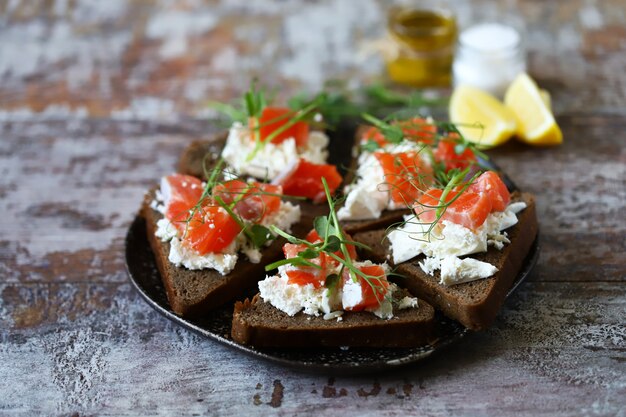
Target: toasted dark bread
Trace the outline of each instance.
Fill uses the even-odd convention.
[[[234,270],[226,275],[222,275],[217,271],[211,269],[191,270],[173,265],[168,259],[170,248],[169,242],[163,242],[155,236],[158,220],[162,218],[162,214],[149,207],[154,198],[154,189],[145,196],[140,213],[146,220],[148,240],[153,251],[170,306],[176,314],[186,317],[198,317],[210,310],[222,305],[237,298],[241,298],[246,294],[253,294],[256,290],[256,283],[265,276],[264,265],[283,258],[282,247],[284,240],[277,240],[268,247],[263,249],[263,256],[261,262],[257,264],[249,262],[245,255],[240,255]],[[305,233],[302,228],[297,233]]]
[[[534,198],[531,194],[515,192],[512,196],[512,201],[525,201],[528,207],[518,214],[518,224],[506,230],[512,243],[505,245],[501,251],[491,246],[487,252],[471,255],[473,258],[490,263],[498,268],[498,272],[492,277],[471,282],[449,286],[439,284],[439,270],[431,277],[423,272],[417,263],[425,258],[420,256],[396,266],[395,272],[405,277],[397,280],[399,285],[408,289],[414,294],[422,298],[447,315],[473,330],[484,330],[492,324],[505,299],[507,293],[518,274],[537,234],[538,227],[536,215]],[[373,230],[353,235],[354,240],[369,246],[371,250],[365,250],[363,256],[377,262],[392,261],[388,242],[385,238],[385,229]]]
[[[228,134],[227,130],[215,135],[207,140],[195,141],[188,145],[183,151],[178,162],[178,172],[199,178],[206,179],[205,174],[205,170],[210,171],[215,165],[225,145]]]
[[[410,214],[410,209],[400,209],[398,210],[384,210],[379,218],[362,220],[345,220],[341,221],[342,228],[349,234],[354,235],[354,234],[372,230],[383,229],[395,224],[402,222],[404,215]]]
[[[301,312],[291,317],[262,300],[259,293],[251,300],[235,303],[231,336],[236,342],[257,347],[313,347],[326,346],[379,347],[408,347],[425,345],[434,338],[435,327],[434,308],[422,300],[418,300],[418,307],[400,310],[394,309],[394,318],[387,320],[379,318],[368,312],[344,312],[341,322],[336,319],[325,320],[320,316],[310,316]],[[398,300],[410,294],[405,290],[398,290],[393,296]]]

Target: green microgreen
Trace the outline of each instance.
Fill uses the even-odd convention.
[[[236,196],[232,201],[228,203],[219,195],[215,195],[213,192],[216,186],[224,182],[223,177],[227,175],[232,178],[232,174],[223,169],[224,161],[220,158],[215,165],[213,169],[209,170],[204,166],[205,176],[208,178],[200,198],[196,204],[189,211],[189,216],[182,222],[186,223],[184,239],[191,220],[204,222],[204,207],[215,203],[226,211],[231,218],[240,226],[241,231],[255,248],[262,248],[269,241],[273,240],[275,236],[269,228],[260,224],[255,221],[244,220],[242,216],[238,214],[235,208],[238,203],[246,198],[265,195],[282,197],[282,194],[278,194],[269,192],[256,188],[251,184],[247,183],[246,187],[241,190],[228,192]],[[200,219],[195,218],[200,212]],[[262,212],[261,217],[265,214]]]
[[[271,228],[274,233],[285,238],[289,243],[305,245],[305,248],[294,257],[285,259],[266,265],[265,270],[270,271],[280,266],[287,265],[298,267],[309,266],[321,269],[321,267],[308,260],[318,258],[322,253],[338,262],[339,271],[328,275],[325,279],[325,287],[331,291],[335,291],[338,282],[345,272],[349,274],[350,278],[357,283],[359,276],[371,287],[374,294],[379,294],[384,290],[381,285],[376,284],[385,276],[374,276],[366,274],[354,265],[354,261],[350,256],[348,245],[352,245],[366,249],[370,249],[365,245],[353,241],[343,232],[336,214],[336,205],[338,201],[332,199],[326,180],[322,178],[324,188],[329,207],[329,215],[316,217],[314,221],[314,228],[322,241],[314,243],[296,237],[273,226]],[[338,251],[342,256],[336,255]],[[380,297],[376,297],[381,302]]]
[[[420,91],[415,91],[408,93],[393,90],[380,83],[376,83],[371,85],[355,89],[350,87],[345,81],[337,80],[330,80],[325,83],[324,90],[315,97],[321,99],[318,110],[326,122],[332,125],[338,124],[341,120],[359,117],[363,113],[387,114],[398,108],[411,108],[416,109],[426,107],[440,107],[447,104],[448,98],[428,98]],[[302,93],[288,101],[291,108],[301,108],[310,99],[308,94]]]
[[[361,150],[368,152],[373,152],[379,149],[380,149],[380,145],[375,141],[371,139],[368,139],[366,143],[361,144]]]
[[[395,124],[389,123],[372,115],[367,113],[363,113],[362,118],[373,125],[380,130],[380,131],[384,136],[390,143],[397,144],[401,142],[404,138],[405,134],[401,126]]]
[[[337,287],[340,280],[340,276],[337,274],[330,274],[326,277],[325,282],[325,286],[331,293],[337,290]]]
[[[248,91],[244,95],[244,101],[247,114],[249,118],[256,118],[260,117],[263,110],[267,105],[264,91],[257,88],[256,81],[257,80],[253,80]]]
[[[373,84],[365,88],[365,93],[369,100],[382,106],[395,107],[416,108],[426,106],[445,106],[449,102],[448,98],[428,98],[420,91],[414,91],[407,93],[402,93],[388,88],[378,82],[377,84]]]

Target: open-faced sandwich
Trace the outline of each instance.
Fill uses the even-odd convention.
[[[471,329],[478,330],[491,326],[538,232],[533,196],[509,191],[499,175],[479,164],[485,157],[472,143],[466,141],[454,125],[416,117],[388,122],[366,115],[366,120],[374,126],[359,128],[356,138],[360,154],[344,165],[354,167],[354,180],[343,188],[344,198],[332,199],[343,181],[336,167],[326,163],[329,139],[316,125],[318,103],[314,100],[296,109],[268,106],[262,93],[253,86],[245,95],[243,110],[228,109],[235,120],[228,131],[211,141],[193,143],[184,151],[179,163],[180,174],[169,175],[147,195],[141,211],[147,222],[148,237],[173,311],[186,317],[196,317],[230,301],[244,299],[250,289],[260,290],[254,297],[235,303],[231,338],[240,343],[259,347],[330,346],[402,347],[423,345],[435,335],[434,307]],[[301,198],[284,202],[285,196]]]
[[[237,178],[228,180],[223,178],[221,167],[217,165],[207,183],[189,175],[175,174],[164,177],[159,187],[146,194],[141,212],[147,223],[147,234],[173,311],[182,316],[198,316],[239,296],[254,285],[263,274],[265,263],[272,262],[280,257],[282,244],[274,241],[276,236],[269,230],[273,226],[288,230],[300,220],[300,207],[282,200],[282,187],[250,180],[246,181]]]
[[[322,126],[318,108],[321,99],[316,98],[295,109],[267,105],[264,93],[253,84],[244,97],[243,109],[221,104],[221,109],[228,108],[228,114],[233,121],[228,131],[220,134],[210,141],[198,141],[191,144],[184,151],[179,162],[179,171],[197,177],[204,177],[208,165],[220,157],[225,161],[233,172],[241,176],[250,176],[259,180],[282,186],[285,195],[303,197],[322,204],[325,195],[320,178],[325,177],[332,195],[342,182],[342,177],[335,166],[327,163],[329,137],[318,127]]]
[[[251,300],[235,303],[231,337],[239,343],[263,347],[363,346],[376,347],[403,347],[424,345],[434,334],[434,310],[430,305],[414,297],[407,291],[388,281],[391,268],[384,262],[378,264],[357,260],[355,242],[341,229],[331,201],[329,215],[315,219],[314,226],[304,240],[272,228],[289,241],[283,247],[285,259],[267,266],[268,271],[278,267],[277,273],[268,276],[258,284],[260,292]]]
[[[384,127],[364,126],[357,130],[357,142],[360,153],[358,157],[355,180],[344,188],[345,202],[338,212],[338,216],[346,230],[351,233],[387,226],[402,220],[403,215],[407,213],[411,202],[427,187],[433,182],[432,154],[428,148],[434,141],[437,133],[437,128],[431,119],[413,118],[405,120],[392,122]],[[387,137],[381,132],[386,128]]]
[[[388,174],[378,188],[394,184],[410,184],[413,188],[412,200],[407,201],[412,214],[405,214],[402,222],[394,227],[355,233],[354,239],[369,246],[367,256],[378,261],[391,260],[396,267],[397,274],[405,277],[400,282],[413,293],[418,295],[446,314],[471,329],[477,330],[486,328],[493,322],[537,234],[537,224],[533,197],[529,194],[516,192],[511,195],[505,184],[496,172],[483,170],[477,163],[476,150],[463,141],[457,131],[450,132],[442,131],[432,137],[431,143],[425,143],[422,152],[428,156],[430,170],[423,170],[424,175],[417,176],[408,169],[399,170],[389,181]],[[408,165],[401,156],[395,156],[393,163],[401,167]]]

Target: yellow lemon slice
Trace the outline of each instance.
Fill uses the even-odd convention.
[[[517,118],[518,125],[517,136],[520,140],[532,145],[556,145],[562,143],[562,133],[554,118],[550,108],[549,95],[543,94],[534,81],[526,74],[522,72],[509,87],[505,94],[505,103],[514,113]]]
[[[545,89],[540,89],[539,92],[542,100],[546,106],[550,111],[552,111],[551,102],[551,97],[548,91],[544,90]]]
[[[516,119],[513,113],[501,102],[493,96],[477,88],[462,85],[455,88],[449,103],[449,114],[451,121],[456,124],[459,130],[467,140],[485,147],[497,146],[507,141],[516,131]]]

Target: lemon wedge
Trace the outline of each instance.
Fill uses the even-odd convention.
[[[469,86],[461,85],[456,87],[451,97],[449,105],[449,115],[452,122],[456,124],[458,129],[466,139],[485,147],[497,146],[507,141],[516,131],[516,119],[514,114],[495,97],[481,90]]]
[[[546,106],[550,111],[552,111],[551,102],[551,97],[548,91],[544,90],[545,89],[540,89],[539,92],[540,95],[542,100]]]
[[[554,118],[550,108],[549,95],[543,94],[534,81],[526,74],[522,72],[513,82],[506,91],[504,102],[514,113],[517,118],[518,125],[517,136],[519,139],[529,144],[542,146],[555,145],[562,143],[562,133]]]

